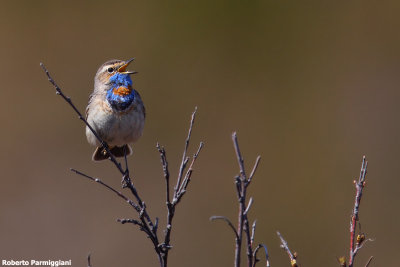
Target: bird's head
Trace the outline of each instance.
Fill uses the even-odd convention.
[[[132,81],[130,77],[131,74],[136,74],[136,71],[127,71],[127,67],[135,58],[124,61],[125,60],[111,60],[106,62],[100,66],[96,74],[95,79],[95,87],[100,87],[104,88],[104,86],[108,88],[113,87],[122,86],[127,87],[132,85]]]

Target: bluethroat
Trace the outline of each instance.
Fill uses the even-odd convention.
[[[137,72],[127,71],[127,67],[134,59],[125,61],[121,60],[110,60],[101,65],[96,74],[94,80],[94,91],[90,96],[88,105],[86,109],[86,115],[87,121],[101,138],[109,145],[109,151],[116,157],[123,157],[132,154],[132,150],[129,144],[136,142],[142,134],[145,120],[145,108],[138,92],[132,86],[132,81],[130,75]],[[86,128],[86,135],[89,143],[97,147],[92,157],[93,161],[100,161],[109,158],[108,152],[104,150],[100,143],[87,126]]]

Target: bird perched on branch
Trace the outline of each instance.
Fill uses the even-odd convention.
[[[86,109],[86,115],[87,121],[91,127],[95,130],[99,137],[109,145],[109,151],[116,157],[123,157],[132,154],[132,150],[129,144],[136,142],[142,134],[145,120],[145,109],[139,93],[132,87],[132,81],[130,75],[138,72],[127,71],[127,66],[135,59],[131,59],[126,61],[120,60],[110,60],[101,65],[96,74],[94,80],[94,91],[90,96],[88,105]],[[93,161],[100,161],[111,157],[108,153],[102,146],[96,137],[88,127],[86,127],[86,135],[89,143],[97,147],[92,157]]]

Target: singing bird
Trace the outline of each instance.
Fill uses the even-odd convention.
[[[145,119],[145,107],[138,92],[132,86],[131,74],[137,73],[133,71],[127,71],[127,66],[135,59],[125,60],[111,60],[106,62],[99,67],[94,79],[94,91],[90,96],[88,105],[86,109],[86,119],[90,126],[95,130],[99,137],[109,145],[110,152],[116,157],[123,157],[132,154],[132,150],[129,144],[136,142],[141,136],[143,131]],[[100,143],[96,137],[88,127],[86,127],[86,135],[89,143],[97,147],[92,157],[93,161],[99,161],[110,158],[110,156]]]

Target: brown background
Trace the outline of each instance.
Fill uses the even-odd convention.
[[[67,95],[84,111],[97,67],[108,59],[137,57],[131,68],[140,72],[134,78],[135,88],[142,94],[148,113],[144,135],[134,147],[134,156],[130,158],[137,185],[153,217],[159,216],[165,224],[164,181],[155,145],[157,141],[166,146],[172,173],[176,174],[190,115],[196,105],[199,109],[192,141],[194,146],[202,139],[206,145],[197,165],[189,191],[178,208],[172,238],[171,266],[233,266],[234,236],[222,222],[211,223],[207,219],[212,215],[226,215],[236,222],[237,211],[233,177],[238,171],[230,136],[237,129],[246,164],[250,168],[259,153],[262,157],[261,165],[249,192],[255,201],[249,217],[258,221],[256,241],[265,243],[269,249],[272,266],[289,266],[287,256],[280,248],[275,231],[280,229],[293,250],[298,251],[303,266],[338,266],[335,256],[347,255],[349,222],[354,195],[353,179],[358,175],[362,157],[365,153],[370,163],[360,217],[363,231],[376,240],[363,248],[356,260],[358,266],[363,266],[371,254],[376,257],[372,266],[397,266],[399,246],[399,184],[399,96],[400,22],[398,1],[203,1],[199,3],[163,1],[148,3],[137,1],[117,4],[110,1],[65,2],[47,1],[27,1],[10,4],[3,1],[0,11],[0,78],[1,84],[0,107],[2,150],[0,154],[1,170],[0,199],[0,259],[72,259],[73,266],[85,266],[87,253],[92,252],[93,266],[158,266],[150,242],[130,225],[120,225],[115,219],[136,216],[125,203],[101,187],[71,173],[68,168],[73,167],[99,177],[118,188],[121,178],[109,162],[97,164],[90,160],[93,149],[86,142],[83,125],[69,107],[56,95],[39,66],[40,61],[44,62]]]

